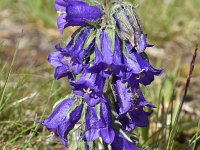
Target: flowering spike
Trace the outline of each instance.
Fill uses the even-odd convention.
[[[59,79],[63,77],[67,77],[72,88],[73,94],[73,98],[65,100],[57,107],[50,117],[41,122],[48,130],[54,132],[54,135],[59,137],[64,146],[68,146],[68,135],[78,122],[82,115],[82,110],[84,114],[81,121],[81,127],[77,129],[81,133],[77,138],[84,141],[84,145],[86,150],[91,148],[95,149],[99,149],[95,143],[96,139],[100,138],[105,145],[110,146],[114,150],[118,149],[127,150],[138,150],[134,140],[129,137],[129,133],[133,132],[136,127],[147,127],[149,122],[148,118],[152,111],[148,112],[144,112],[144,107],[155,108],[155,106],[146,100],[140,88],[140,84],[149,85],[154,79],[154,77],[161,74],[162,70],[154,69],[151,65],[147,56],[144,52],[146,48],[151,46],[147,41],[147,35],[143,33],[139,20],[134,7],[127,3],[123,2],[106,3],[102,6],[92,6],[86,2],[77,0],[56,0],[55,7],[58,13],[58,27],[62,33],[67,26],[81,26],[72,36],[70,42],[63,48],[58,43],[55,47],[57,51],[52,53],[48,56],[48,62],[56,68],[54,75],[55,79]],[[75,104],[75,100],[79,105]]]

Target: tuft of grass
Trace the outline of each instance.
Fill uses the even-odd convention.
[[[0,92],[0,112],[2,112],[8,102],[9,99],[5,99],[5,94],[8,83],[12,72],[13,67],[16,57],[18,51],[19,41],[18,44],[14,52],[13,58],[12,59],[11,64],[9,68],[9,72],[8,73],[4,84],[3,87]],[[10,96],[12,95],[11,93]],[[20,39],[21,41],[21,38]]]

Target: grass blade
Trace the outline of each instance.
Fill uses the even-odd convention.
[[[185,86],[184,94],[182,99],[178,108],[178,110],[175,117],[175,120],[172,126],[172,131],[171,129],[167,145],[167,150],[171,150],[173,149],[174,137],[176,135],[177,131],[177,125],[178,121],[182,108],[183,105],[185,100],[186,100],[187,93],[190,83],[191,77],[192,79],[192,74],[194,69],[196,57],[197,55],[198,45],[197,45],[194,52],[191,63],[190,64],[190,69],[189,74],[187,78],[187,80]]]

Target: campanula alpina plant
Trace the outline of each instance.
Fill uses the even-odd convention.
[[[58,27],[62,33],[67,26],[80,26],[78,30],[73,34],[68,44],[63,48],[60,43],[55,46],[57,51],[50,54],[47,61],[56,68],[54,75],[55,79],[66,78],[72,88],[73,95],[62,101],[48,118],[41,122],[48,130],[54,133],[54,136],[59,137],[64,146],[81,149],[81,144],[83,143],[85,149],[100,149],[127,150],[139,150],[139,140],[132,134],[136,127],[147,127],[149,122],[148,118],[151,113],[144,110],[144,107],[154,108],[155,106],[146,100],[140,88],[140,85],[148,85],[154,80],[154,76],[160,75],[163,71],[152,68],[145,52],[146,47],[153,46],[147,43],[147,35],[143,33],[139,20],[134,8],[131,4],[124,2],[101,1],[101,0],[90,3],[85,1],[71,0],[56,0],[55,7],[59,15],[58,20]],[[73,131],[76,131],[77,143],[82,143],[75,145],[70,145],[71,142],[68,139]]]

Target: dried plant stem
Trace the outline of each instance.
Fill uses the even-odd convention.
[[[172,150],[173,148],[173,141],[175,134],[176,136],[177,130],[177,125],[180,114],[184,103],[186,99],[187,93],[190,83],[191,77],[192,79],[192,74],[194,69],[196,57],[197,55],[198,45],[197,45],[194,52],[190,65],[190,69],[189,72],[185,86],[184,94],[181,101],[177,112],[175,118],[175,120],[172,126],[172,131],[171,129],[167,144],[167,150]]]

